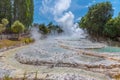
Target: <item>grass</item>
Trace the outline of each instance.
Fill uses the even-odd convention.
[[[114,79],[116,80],[120,80],[120,74],[118,74],[114,76]]]
[[[30,79],[30,78],[27,77],[27,72],[24,72],[24,73],[22,78],[13,78],[8,75],[4,76],[3,79],[1,78],[0,80],[50,80],[52,79],[42,79],[38,78],[38,71],[36,71],[34,75],[35,75],[35,77]]]
[[[4,76],[3,80],[12,80],[12,79],[9,75],[5,75],[7,76]]]
[[[8,39],[0,40],[0,48],[7,48],[13,46],[18,46],[22,44],[26,44],[24,43],[28,44],[33,42],[34,40],[30,38],[22,38],[19,40],[12,40]]]
[[[22,44],[22,41],[15,41],[4,39],[6,40],[1,40],[0,43],[0,48],[11,47],[9,46],[14,46]]]

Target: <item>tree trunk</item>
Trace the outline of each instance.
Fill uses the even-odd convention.
[[[0,39],[2,40],[2,33],[1,35],[0,33],[1,37]]]
[[[18,40],[20,40],[21,36],[20,32],[18,35]]]

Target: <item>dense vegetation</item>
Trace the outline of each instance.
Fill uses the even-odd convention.
[[[18,39],[19,38],[21,33],[25,32],[26,29],[27,31],[32,24],[33,20],[34,5],[33,0],[3,0],[5,1],[1,0],[0,3],[0,28],[1,40],[2,38],[2,34],[5,33],[12,33],[19,34],[19,35]]]
[[[0,34],[1,34],[6,30],[6,26],[8,25],[9,21],[7,19],[3,18],[1,21],[0,26]],[[1,39],[2,39],[2,35],[1,35]]]
[[[8,19],[9,23],[9,25],[10,27],[13,22],[14,24],[14,21],[18,20],[24,24],[27,29],[32,23],[33,21],[33,15],[34,9],[33,0],[1,0],[0,3],[0,21],[4,18]]]
[[[106,24],[104,30],[105,35],[111,38],[115,38],[120,37],[120,16],[119,16],[117,17],[116,17],[112,19],[109,20]]]
[[[89,7],[88,13],[83,17],[82,18],[79,24],[81,28],[82,28],[87,31],[90,35],[95,36],[98,38],[99,37],[103,37],[116,38],[120,36],[120,16],[116,17],[117,18],[112,18],[113,14],[112,4],[109,2],[101,2],[103,3],[98,3]]]
[[[61,26],[55,25],[51,22],[46,26],[45,24],[40,24],[39,27],[40,32],[45,35],[47,34],[51,34],[50,33],[55,35],[57,32],[59,34],[63,32],[63,30],[59,27]]]
[[[3,18],[9,19],[8,20],[10,23],[11,25],[12,15],[12,11],[13,13],[12,8],[12,4],[11,0],[0,0],[0,20],[1,22]]]
[[[13,14],[14,18],[13,16],[14,20],[13,18],[14,22],[15,20],[19,20],[21,22],[27,27],[28,27],[32,24],[33,20],[33,15],[34,9],[33,0],[12,0],[14,1],[13,11],[14,13]]]

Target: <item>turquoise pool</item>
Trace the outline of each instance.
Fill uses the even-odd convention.
[[[120,47],[114,47],[108,46],[110,47],[107,47],[99,49],[95,49],[95,51],[100,52],[120,52]]]

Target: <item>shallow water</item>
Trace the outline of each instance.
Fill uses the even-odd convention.
[[[23,58],[25,62],[30,60],[31,62],[33,59],[33,62],[37,60],[39,61],[40,60],[45,61],[43,60],[48,61],[46,60],[50,61],[49,60],[54,62],[58,61],[65,62],[63,61],[71,63],[72,61],[73,63],[76,62],[74,63],[78,62],[87,63],[91,63],[103,60],[105,59],[99,58],[83,55],[79,55],[75,54],[78,52],[74,51],[74,50],[75,49],[79,49],[79,48],[83,49],[88,48],[99,48],[104,47],[104,45],[99,43],[92,43],[91,41],[83,39],[78,40],[64,39],[60,39],[60,38],[56,40],[56,37],[55,39],[47,40],[41,40],[38,42],[32,45],[27,48],[20,51],[16,53],[17,55],[18,60],[22,60],[23,63]],[[61,47],[61,45],[67,46],[68,48],[72,48],[73,50],[72,50],[64,48],[65,47]]]
[[[29,64],[29,61],[35,63],[40,61],[56,63],[63,62],[73,64],[75,63],[85,65],[98,65],[102,64],[107,65],[107,63],[109,63],[108,65],[114,64],[115,62],[107,60],[106,60],[103,58],[92,56],[80,54],[76,54],[79,53],[75,50],[83,49],[83,47],[88,49],[89,48],[101,48],[101,46],[104,47],[105,45],[98,43],[92,43],[91,41],[84,39],[79,39],[81,40],[75,39],[77,40],[65,39],[59,38],[59,39],[54,38],[52,39],[41,40],[33,44],[29,45],[29,46],[13,52],[10,52],[9,56],[7,53],[6,57],[7,56],[5,60],[6,60],[6,63],[12,66],[17,70],[18,69],[20,69],[24,71],[26,70],[29,71],[36,71],[37,69],[41,72],[58,73],[74,73],[78,73],[83,75],[83,73],[84,72],[84,77],[86,75],[88,75],[90,77],[94,77],[94,80],[101,80],[102,77],[103,79],[102,80],[108,80],[106,79],[105,78],[106,76],[95,74],[92,71],[91,73],[87,71],[85,73],[83,70],[83,72],[81,70],[79,73],[79,69],[77,69],[71,70],[74,68],[68,67],[55,67],[52,69],[47,68],[50,66],[46,66],[34,65],[35,64],[28,65],[24,63],[24,62],[28,62]],[[66,46],[71,49],[68,49],[60,46],[62,45]],[[22,64],[21,64],[19,60],[24,61]],[[16,54],[17,56],[19,58],[16,58]],[[84,47],[85,46],[87,47]],[[95,79],[96,78],[98,79]]]
[[[105,47],[100,49],[96,49],[95,51],[102,52],[108,52],[112,53],[115,52],[113,53],[118,52],[120,52],[120,47],[116,47],[108,46],[109,47]]]
[[[54,75],[49,77],[53,77],[52,78],[54,77],[56,79],[57,77],[61,78],[65,77],[64,74],[69,75],[75,75],[77,79],[78,77],[79,79],[77,80],[81,79],[94,80],[108,80],[108,77],[103,74],[93,72],[87,71],[80,69],[71,68],[65,67],[59,67],[49,68],[46,66],[38,66],[32,65],[22,64],[15,60],[15,57],[14,57],[17,52],[21,51],[21,49],[26,49],[29,47],[25,47],[21,48],[19,50],[19,48],[14,50],[10,50],[10,51],[6,53],[5,51],[4,55],[5,57],[3,61],[4,61],[5,64],[7,64],[7,68],[12,67],[13,72],[12,75],[15,76],[20,76],[18,77],[22,76],[23,77],[24,72],[31,73],[38,71],[40,73],[38,74],[44,75],[48,75],[46,74],[52,75]],[[65,76],[68,77],[72,77],[70,76]]]

